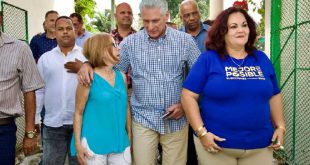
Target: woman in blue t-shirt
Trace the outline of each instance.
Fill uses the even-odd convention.
[[[130,165],[131,163],[130,145],[131,129],[131,117],[127,102],[126,79],[125,75],[119,71],[113,68],[115,64],[119,62],[119,47],[115,43],[111,35],[107,33],[100,33],[86,40],[84,45],[83,52],[88,61],[94,68],[93,80],[91,86],[78,85],[76,95],[76,109],[74,115],[74,136],[71,145],[71,149],[72,155],[76,155],[80,164],[102,164],[107,165],[111,164],[116,165]]]
[[[215,20],[208,34],[208,39],[206,43],[207,51],[201,55],[191,69],[189,74],[183,85],[182,98],[182,104],[188,119],[195,132],[195,137],[194,139],[199,161],[202,165],[212,164],[223,165],[229,164],[234,165],[261,165],[259,164],[269,165],[273,164],[273,150],[283,149],[283,139],[285,132],[285,125],[282,108],[282,100],[274,69],[268,57],[262,52],[257,50],[254,46],[256,35],[256,25],[252,18],[244,10],[236,8],[229,8],[222,12]]]

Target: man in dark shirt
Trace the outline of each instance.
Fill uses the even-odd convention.
[[[57,11],[56,11],[50,10],[52,11],[48,11],[45,15],[45,18],[44,25],[46,29],[46,32],[42,34],[38,34],[32,38],[31,42],[30,43],[30,47],[32,51],[34,58],[36,61],[37,62],[40,56],[46,52],[51,50],[57,46],[57,42],[55,36],[55,21],[58,17],[58,15]]]
[[[207,38],[207,31],[209,27],[209,26],[202,23],[201,20],[201,14],[199,10],[197,2],[193,0],[184,0],[181,4],[179,9],[180,13],[180,17],[182,21],[183,25],[180,30],[191,35],[194,39],[201,53],[202,53],[206,50],[205,46],[205,42]],[[196,153],[196,151],[193,139],[193,131],[191,127],[189,128],[188,141],[187,164],[188,165],[197,165],[198,163]]]

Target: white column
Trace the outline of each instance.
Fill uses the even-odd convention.
[[[270,29],[271,25],[271,0],[266,0],[265,3],[265,52],[270,59],[270,43],[271,45],[270,41],[271,33],[270,35],[271,31]]]
[[[217,16],[223,9],[223,0],[210,0],[210,8],[209,6],[210,10],[210,14],[209,18],[210,20],[214,20]]]
[[[115,20],[114,16],[115,10],[115,0],[111,0],[111,30],[110,28],[111,32],[114,28],[115,30]]]

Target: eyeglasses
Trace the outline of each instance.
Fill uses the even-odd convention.
[[[118,46],[118,44],[114,42],[113,41],[112,46],[115,48],[119,47]]]

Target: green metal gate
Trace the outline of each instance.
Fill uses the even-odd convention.
[[[3,1],[1,1],[1,9],[3,12],[3,18],[2,31],[8,34],[13,37],[18,38],[16,39],[22,40],[28,42],[28,15],[27,11],[16,6],[10,4]]]
[[[280,86],[282,90],[285,120],[287,125],[287,133],[285,139],[285,153],[280,155],[284,161],[282,163],[287,164],[310,165],[310,98],[309,100],[310,88],[310,24],[310,0],[271,0],[272,5],[271,8],[271,59],[275,66]]]

